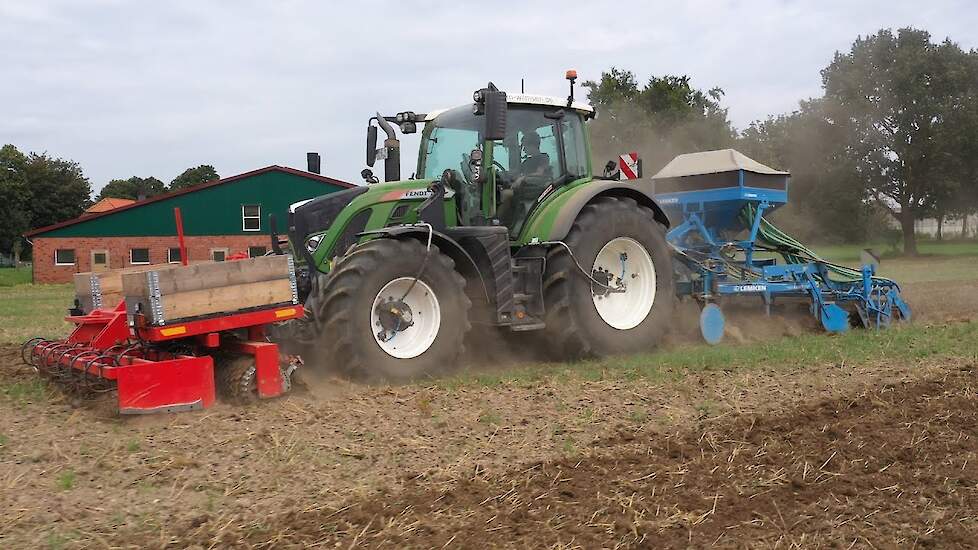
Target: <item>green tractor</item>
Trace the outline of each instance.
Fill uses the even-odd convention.
[[[289,242],[311,274],[303,290],[307,312],[305,341],[332,364],[356,377],[394,381],[409,379],[457,365],[466,339],[478,339],[491,330],[510,332],[535,331],[553,359],[570,359],[633,352],[654,347],[668,328],[675,301],[671,255],[664,236],[669,222],[652,197],[651,183],[638,179],[621,182],[608,166],[602,178],[593,176],[587,122],[595,116],[593,107],[574,100],[574,74],[569,71],[570,96],[566,99],[502,92],[492,84],[475,92],[472,104],[427,114],[408,112],[371,118],[368,124],[367,165],[384,158],[385,182],[380,183],[369,168],[362,172],[368,185],[293,204],[289,219]],[[400,180],[400,147],[394,126],[404,133],[414,133],[423,124],[416,177]],[[382,147],[377,147],[378,127],[387,135]]]

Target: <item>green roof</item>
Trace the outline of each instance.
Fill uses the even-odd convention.
[[[298,201],[353,187],[353,184],[320,175],[279,166],[271,166],[239,175],[204,183],[182,190],[166,194],[101,213],[89,215],[33,230],[24,235],[30,238],[70,237],[163,236],[176,235],[174,208],[180,208],[185,234],[189,236],[268,234],[268,215],[274,213],[280,222],[279,227],[284,229],[289,205]],[[260,230],[246,231],[243,226],[243,206],[260,206]]]

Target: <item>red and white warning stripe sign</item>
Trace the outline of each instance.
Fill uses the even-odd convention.
[[[619,155],[619,179],[624,180],[637,179],[640,175],[640,163],[637,152],[630,152],[630,153]]]

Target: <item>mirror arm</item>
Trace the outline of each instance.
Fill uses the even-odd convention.
[[[377,121],[379,126],[383,129],[388,139],[396,139],[396,135],[394,130],[391,124],[378,112],[376,116]]]

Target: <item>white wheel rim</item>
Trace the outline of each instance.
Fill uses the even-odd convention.
[[[440,308],[436,295],[426,283],[419,279],[415,282],[414,277],[401,277],[388,282],[377,294],[370,310],[370,328],[376,342],[383,351],[394,358],[407,359],[417,357],[429,349],[436,339],[440,326]],[[410,308],[412,324],[408,328],[391,333],[384,333],[378,311],[383,303],[393,300],[402,300]]]
[[[610,241],[599,251],[592,268],[592,273],[601,270],[611,273],[610,287],[619,288],[623,283],[624,291],[603,293],[600,286],[592,282],[592,297],[596,310],[604,322],[617,330],[629,330],[641,324],[647,317],[655,300],[656,288],[656,276],[652,258],[644,246],[634,239],[626,237],[619,237]]]

